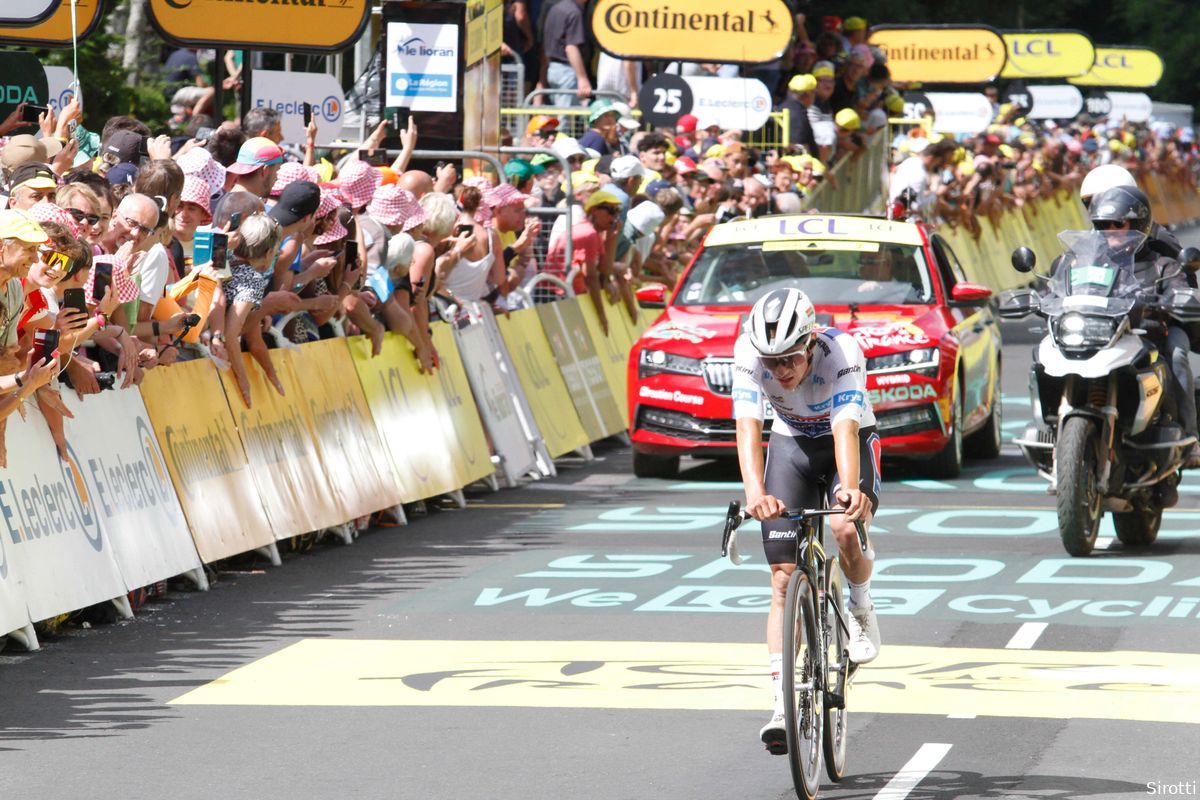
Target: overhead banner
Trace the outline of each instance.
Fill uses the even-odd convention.
[[[1068,85],[1034,85],[1025,87],[1031,102],[1027,116],[1034,119],[1072,119],[1082,112],[1084,107],[1084,99],[1082,93],[1078,88]]]
[[[62,0],[6,0],[0,10],[0,25],[20,27],[32,26],[43,21],[51,15]]]
[[[207,563],[261,547],[272,546],[275,539],[257,491],[216,367],[209,360],[196,360],[148,370],[140,389],[179,499],[183,507],[201,560]]]
[[[1069,80],[1073,84],[1083,86],[1146,88],[1155,86],[1162,77],[1164,66],[1162,59],[1151,49],[1139,47],[1127,47],[1097,46],[1095,61],[1090,71],[1084,76]]]
[[[1122,92],[1108,91],[1107,96],[1110,103],[1110,109],[1107,115],[1110,119],[1117,120],[1123,119],[1135,123],[1143,123],[1149,121],[1153,112],[1153,103],[1150,97],[1144,93]]]
[[[304,144],[306,135],[303,114],[303,103],[312,105],[319,141],[333,141],[342,131],[345,104],[344,94],[338,79],[326,73],[292,72],[256,69],[253,73],[251,107],[268,107],[280,112],[284,140],[296,144]]]
[[[152,24],[164,38],[179,44],[194,47],[243,48],[259,50],[302,51],[334,53],[347,47],[361,36],[368,22],[372,2],[368,0],[292,0],[288,2],[232,2],[228,0],[149,0]]]
[[[769,120],[772,107],[771,93],[759,79],[686,76],[685,80],[691,90],[693,101],[691,111],[700,121],[698,125],[718,124],[724,130],[757,131]]]
[[[1006,57],[1006,45],[998,30],[982,26],[880,26],[871,30],[869,44],[880,49],[885,54],[893,80],[900,82],[916,81],[930,83],[985,83],[994,80],[1003,70]]]
[[[48,89],[46,74],[39,60],[31,53],[23,51],[0,51],[0,119],[6,119],[22,102],[39,105],[47,105]],[[36,124],[24,129],[27,133],[36,131]]]
[[[415,23],[392,21],[387,24],[385,69],[386,81],[385,106],[408,108],[413,111],[454,112],[458,110],[461,51],[461,26],[455,24]]]
[[[993,117],[993,110],[990,102],[985,95],[976,93],[905,92],[904,96],[906,116],[914,119],[922,117],[929,113],[934,115],[933,127],[936,132],[962,134],[976,134],[982,132],[991,124]]]
[[[592,10],[591,27],[599,46],[614,57],[626,59],[650,59],[726,63],[760,63],[774,60],[783,54],[792,38],[794,27],[792,12],[783,0],[742,0],[734,4],[726,0],[597,0]]]
[[[71,1],[66,2],[56,3],[52,14],[43,21],[30,27],[0,27],[0,44],[10,44],[18,46],[72,47],[72,22]],[[103,12],[103,0],[75,0],[75,37],[79,42],[85,39],[97,29]],[[7,11],[7,0],[3,4]]]
[[[1007,49],[1007,59],[1000,77],[1014,79],[1045,78],[1066,78],[1079,77],[1088,73],[1095,60],[1095,48],[1087,34],[1079,31],[1039,30],[1006,32],[1001,34]]]
[[[162,453],[139,392],[135,389],[103,391],[80,400],[74,392],[63,392],[64,401],[75,417],[65,419],[65,435],[91,494],[98,522],[111,545],[126,590],[130,591],[201,567],[200,562]]]
[[[61,459],[43,417],[35,404],[30,403],[24,420],[15,414],[9,418],[6,432],[9,466],[0,470],[0,561],[10,580],[18,580],[32,621],[41,620],[122,596],[128,592],[114,557],[113,544],[102,524],[101,496],[91,466],[70,443]]]
[[[324,462],[330,487],[348,513],[348,520],[400,504],[402,500],[400,488],[373,421],[347,346],[347,340],[336,338],[300,345],[291,355],[296,374],[302,378],[306,405]]]

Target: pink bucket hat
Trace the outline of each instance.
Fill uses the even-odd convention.
[[[362,161],[350,161],[340,173],[337,182],[342,195],[353,209],[357,210],[371,202],[375,190],[382,183],[382,175],[378,170]]]
[[[404,233],[426,221],[423,210],[413,194],[395,184],[380,186],[374,193],[368,212],[374,219],[387,226],[400,226]]]
[[[199,176],[186,174],[181,195],[181,203],[192,203],[203,209],[207,218],[202,224],[207,224],[212,220],[211,207],[211,191],[209,185]]]
[[[205,181],[210,188],[210,195],[224,188],[226,170],[220,163],[216,161],[206,149],[200,148],[194,148],[178,158],[177,162],[185,175],[196,175]]]
[[[314,244],[320,245],[336,242],[347,236],[348,231],[335,214],[333,226],[314,240]],[[337,207],[341,205],[341,201],[338,196],[323,189],[321,195],[321,202],[317,212],[317,218],[322,219],[334,212]]]
[[[65,227],[74,238],[79,238],[81,234],[78,224],[72,216],[63,208],[48,201],[42,201],[37,203],[29,209],[29,215],[39,222],[55,222]]]
[[[286,186],[299,180],[309,181],[315,183],[319,183],[319,176],[316,169],[297,162],[286,162],[278,169],[276,180],[269,193],[270,197],[278,197]]]
[[[503,182],[485,193],[485,201],[493,210],[514,204],[523,204],[531,196],[517,190],[514,186]]]

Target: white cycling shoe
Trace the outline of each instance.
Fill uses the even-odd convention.
[[[871,662],[878,656],[881,646],[881,640],[875,611],[873,604],[867,607],[851,609],[847,620],[849,631],[849,643],[848,648],[850,660],[858,664],[865,664]]]
[[[760,739],[772,755],[785,755],[787,751],[786,730],[785,716],[782,712],[774,713],[771,719],[760,731]]]

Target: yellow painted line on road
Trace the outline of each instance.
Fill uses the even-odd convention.
[[[468,503],[467,508],[510,509],[556,509],[565,507],[566,503]]]
[[[770,690],[762,644],[581,641],[435,641],[306,639],[229,673],[170,702],[190,705],[500,707],[755,711],[769,708]],[[1081,718],[1196,723],[1200,699],[1200,655],[1130,651],[1104,652],[1029,651],[886,645],[876,661],[859,671],[849,697],[854,712],[1044,718]]]

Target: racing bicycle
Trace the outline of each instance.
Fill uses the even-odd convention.
[[[817,795],[822,754],[829,778],[836,783],[844,776],[848,736],[847,690],[858,666],[849,660],[849,632],[843,598],[843,579],[836,556],[828,556],[824,549],[824,517],[844,513],[844,509],[786,509],[782,517],[794,523],[797,568],[790,577],[785,599],[783,641],[795,643],[793,647],[784,646],[782,670],[783,695],[790,700],[785,704],[786,749],[797,796],[806,800],[814,800]],[[737,530],[749,517],[735,500],[729,504],[720,552],[738,565],[744,560],[737,551]],[[860,521],[855,521],[860,546],[869,559],[873,557],[867,534]]]

